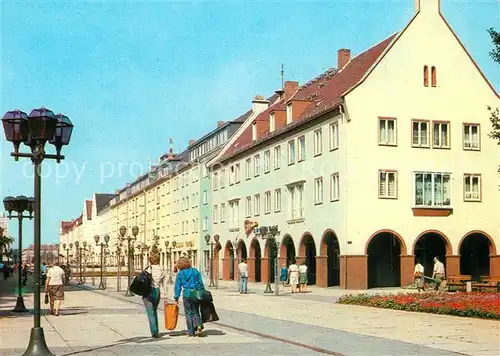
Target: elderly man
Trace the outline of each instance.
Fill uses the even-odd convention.
[[[434,265],[432,278],[434,279],[436,283],[435,288],[436,291],[439,290],[445,279],[445,268],[443,263],[439,261],[439,260],[438,256],[434,257]]]

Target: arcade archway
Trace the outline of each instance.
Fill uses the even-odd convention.
[[[473,232],[466,235],[462,240],[460,244],[460,275],[470,275],[473,280],[479,280],[481,276],[490,276],[490,255],[496,255],[496,248],[492,240],[485,233],[479,232]]]
[[[421,263],[424,267],[424,275],[428,277],[432,277],[434,266],[434,257],[438,257],[441,262],[446,265],[446,255],[451,253],[451,247],[445,235],[438,231],[433,230],[431,231],[427,231],[419,235],[416,240],[414,246],[415,261]]]
[[[340,285],[340,249],[338,239],[333,231],[327,231],[324,235],[322,241],[320,249],[320,256],[327,256],[327,262],[326,266],[327,270],[327,287]]]
[[[403,243],[398,235],[389,231],[383,231],[377,233],[370,238],[367,248],[368,262],[368,288],[385,287],[396,287],[401,285],[400,258]]]
[[[250,257],[255,259],[254,260],[254,266],[253,271],[249,271],[249,273],[253,273],[255,280],[255,282],[261,282],[262,279],[261,274],[261,260],[262,254],[259,241],[257,239],[253,239],[250,246]]]
[[[292,260],[296,259],[296,252],[295,245],[291,236],[290,235],[286,235],[283,239],[281,243],[280,250],[280,259],[285,262],[287,267],[291,264]]]
[[[303,235],[300,245],[300,256],[304,256],[307,267],[308,275],[308,285],[316,285],[316,248],[313,236],[307,233]]]

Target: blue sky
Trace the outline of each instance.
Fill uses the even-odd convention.
[[[1,2],[1,113],[18,108],[29,113],[31,109],[43,106],[68,115],[75,125],[72,143],[63,150],[68,159],[58,167],[54,161],[44,162],[45,178],[42,183],[42,242],[47,243],[58,242],[58,220],[77,218],[82,211],[84,199],[90,199],[93,192],[112,192],[130,182],[168,149],[168,137],[173,137],[176,151],[184,149],[190,139],[197,139],[216,126],[217,120],[232,120],[248,109],[255,94],[269,95],[281,85],[280,62],[285,64],[285,79],[306,82],[330,67],[335,67],[338,48],[349,48],[356,54],[403,28],[414,12],[414,1],[352,1],[221,2],[124,2],[13,2]],[[486,29],[500,26],[499,3],[495,1],[442,1],[442,11],[473,57],[497,90],[500,86],[500,71],[488,55],[492,45]],[[0,149],[0,196],[33,194],[32,169],[28,160],[16,162],[8,155],[12,146],[2,139]],[[31,224],[26,222],[24,246],[33,243]],[[9,225],[13,237],[17,235],[17,221]]]

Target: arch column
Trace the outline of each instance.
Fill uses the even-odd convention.
[[[353,290],[363,290],[368,288],[368,255],[340,255],[340,284],[341,288]]]
[[[261,257],[261,282],[265,284],[268,282],[268,266],[269,260],[267,254],[264,255],[266,256]]]
[[[500,255],[490,255],[490,277],[499,278],[500,278]]]
[[[458,255],[446,255],[445,258],[446,259],[445,264],[446,269],[445,272],[446,277],[448,278],[451,276],[460,276],[460,256]]]
[[[249,274],[248,281],[251,282],[255,282],[255,257],[249,257],[248,259],[247,257],[248,273]]]
[[[326,288],[328,285],[328,264],[327,262],[328,256],[324,255],[319,255],[321,256],[316,256],[316,286]]]
[[[401,255],[400,258],[401,280],[401,287],[413,284],[413,274],[415,262],[415,256],[413,255]]]

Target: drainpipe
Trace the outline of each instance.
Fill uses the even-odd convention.
[[[348,224],[347,213],[348,209],[347,202],[348,187],[347,170],[347,151],[347,119],[345,111],[345,99],[342,97],[342,101],[339,107],[340,113],[342,116],[342,121],[344,137],[343,143],[344,155],[344,177],[343,182],[344,192],[344,196],[343,200],[344,204],[344,227],[345,245],[344,249],[345,257],[345,289],[348,290],[348,256],[347,252],[348,240]]]

